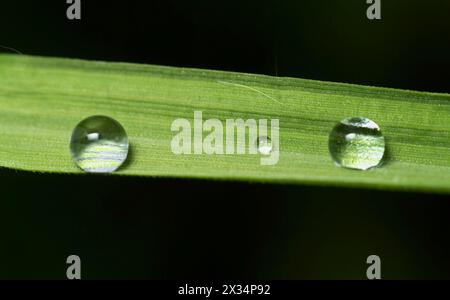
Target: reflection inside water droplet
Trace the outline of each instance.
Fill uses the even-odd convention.
[[[108,173],[113,172],[119,168],[125,161],[127,157],[129,145],[127,135],[124,129],[118,122],[111,118],[106,116],[92,116],[80,122],[75,128],[72,133],[70,144],[70,149],[72,157],[76,164],[84,171],[94,173]]]
[[[366,170],[370,168],[378,166],[382,160],[385,150],[385,140],[378,125],[370,119],[359,117],[353,117],[344,119],[334,127],[329,136],[329,151],[332,158],[335,163],[340,166],[353,169]]]

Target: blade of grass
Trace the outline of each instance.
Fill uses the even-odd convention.
[[[0,166],[22,170],[43,172],[82,173],[74,164],[69,153],[69,138],[74,127],[80,120],[92,115],[107,115],[119,121],[128,133],[132,150],[127,164],[114,174],[145,176],[160,176],[317,184],[403,190],[414,190],[450,193],[450,95],[408,91],[297,79],[226,72],[119,63],[94,62],[68,59],[35,57],[20,55],[0,55]],[[171,152],[170,143],[174,135],[170,130],[172,122],[178,118],[193,119],[194,110],[203,111],[203,118],[231,119],[280,119],[280,158],[277,165],[261,167],[258,155],[176,155]],[[328,135],[333,126],[342,119],[351,116],[362,116],[372,119],[380,125],[388,146],[386,163],[381,167],[362,172],[335,167],[328,153]]]

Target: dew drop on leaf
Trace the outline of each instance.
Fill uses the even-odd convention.
[[[257,147],[260,154],[264,155],[268,155],[271,153],[272,149],[272,142],[270,138],[266,136],[260,136],[257,140]]]
[[[124,129],[118,121],[106,116],[91,116],[81,121],[73,130],[70,142],[70,149],[72,157],[76,164],[83,170],[90,173],[111,173],[118,169],[125,161],[128,154],[129,144],[127,135]]]
[[[329,152],[334,162],[339,166],[352,169],[365,170],[378,166],[382,161],[385,151],[385,140],[378,125],[373,121],[369,119],[361,117],[351,117],[340,121],[332,130],[329,136]]]

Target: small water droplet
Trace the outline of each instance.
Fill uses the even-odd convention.
[[[72,157],[76,164],[84,171],[92,173],[108,173],[113,172],[119,168],[127,158],[129,145],[127,135],[123,127],[115,120],[106,116],[91,116],[81,121],[73,130],[70,143],[70,149]]]
[[[385,139],[381,132],[379,127],[376,123],[369,119],[361,117],[354,117],[344,119],[334,127],[329,136],[329,148],[330,154],[335,163],[340,166],[353,169],[364,170],[378,166],[382,160],[385,150]]]
[[[257,140],[257,147],[260,154],[264,155],[268,155],[271,153],[272,149],[272,142],[270,138],[265,136],[260,136]]]

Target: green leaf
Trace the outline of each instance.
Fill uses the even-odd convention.
[[[17,169],[42,172],[81,173],[72,160],[69,150],[69,142],[72,130],[79,121],[91,115],[106,115],[118,120],[127,131],[130,142],[131,152],[125,165],[113,174],[130,175],[199,178],[347,186],[450,193],[450,95],[409,91],[298,79],[215,71],[119,63],[94,62],[68,59],[35,57],[19,55],[0,55],[0,166]],[[280,156],[277,164],[268,166],[261,165],[259,155],[174,155],[170,145],[175,133],[170,130],[174,119],[183,118],[193,121],[195,111],[202,111],[204,120],[214,118],[223,122],[227,119],[280,119]],[[341,119],[354,116],[363,116],[375,121],[380,126],[386,140],[387,152],[383,166],[365,171],[350,170],[338,167],[332,162],[328,150],[328,138],[331,130]]]

